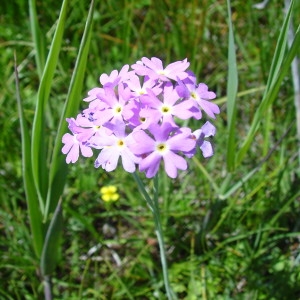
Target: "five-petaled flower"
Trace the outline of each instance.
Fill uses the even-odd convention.
[[[162,123],[161,125],[157,124],[154,124],[148,129],[153,138],[151,137],[142,130],[137,131],[132,134],[136,144],[131,145],[131,150],[137,155],[143,157],[139,164],[139,171],[146,171],[146,177],[152,178],[157,172],[159,168],[160,162],[162,159],[164,162],[165,170],[169,177],[173,178],[177,177],[177,169],[183,170],[187,170],[187,162],[183,157],[178,154],[181,152],[185,152],[190,151],[195,148],[195,140],[190,138],[192,133],[188,132],[183,132],[176,134],[176,129],[168,123]]]

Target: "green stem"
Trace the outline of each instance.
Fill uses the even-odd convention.
[[[160,256],[162,265],[164,281],[167,295],[168,299],[174,299],[176,298],[170,286],[169,278],[168,273],[168,268],[167,263],[165,246],[163,236],[163,232],[159,207],[158,198],[159,193],[158,192],[158,176],[157,174],[154,178],[154,189],[153,206],[153,210],[152,210],[155,223],[156,231],[156,233],[158,240],[160,251]]]
[[[53,299],[52,294],[52,286],[51,277],[47,275],[45,276],[44,277],[44,292],[45,300],[51,300]]]
[[[157,236],[160,251],[160,255],[163,273],[164,283],[168,300],[173,300],[177,298],[171,288],[170,285],[168,273],[168,268],[167,263],[165,246],[163,236],[163,232],[162,228],[160,212],[158,200],[158,178],[157,174],[154,178],[154,193],[153,198],[150,197],[142,181],[137,173],[133,173],[134,178],[138,184],[139,188],[145,199],[152,212],[154,219],[156,231],[155,232]]]

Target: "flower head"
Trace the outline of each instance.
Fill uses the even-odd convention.
[[[149,178],[155,176],[162,164],[166,173],[173,178],[177,177],[179,170],[186,170],[188,166],[187,158],[191,158],[200,149],[204,157],[209,157],[213,155],[213,148],[208,138],[215,135],[215,127],[209,122],[200,124],[197,130],[183,126],[187,119],[193,118],[200,121],[203,117],[202,111],[210,118],[215,118],[220,111],[218,106],[211,101],[217,96],[203,83],[197,83],[195,74],[188,69],[190,63],[185,59],[164,66],[162,61],[156,57],[144,58],[132,65],[130,70],[129,65],[125,65],[120,71],[115,70],[109,74],[102,74],[99,79],[102,86],[91,89],[83,100],[88,103],[88,107],[75,118],[67,119],[71,133],[66,133],[62,140],[64,144],[62,151],[66,156],[67,163],[73,163],[77,161],[80,154],[85,157],[93,156],[93,150],[99,151],[95,163],[96,168],[100,167],[108,172],[115,170],[120,162],[126,172],[134,172],[137,168]]]

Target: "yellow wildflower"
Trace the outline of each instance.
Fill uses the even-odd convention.
[[[106,202],[115,201],[117,201],[118,200],[120,196],[117,191],[117,187],[113,185],[108,185],[110,186],[105,186],[100,189],[100,193],[102,194],[102,200]]]

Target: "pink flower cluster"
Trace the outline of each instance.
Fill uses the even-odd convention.
[[[88,97],[83,100],[89,103],[87,108],[75,118],[67,118],[71,133],[66,133],[62,139],[64,144],[62,151],[66,156],[66,163],[74,163],[78,160],[80,152],[85,157],[91,157],[93,153],[92,148],[101,150],[95,161],[95,168],[101,167],[107,171],[113,171],[117,166],[121,156],[122,166],[128,172],[135,172],[137,165],[140,172],[144,172],[148,178],[155,176],[163,159],[165,170],[169,177],[176,178],[178,170],[186,170],[188,166],[185,158],[191,158],[196,152],[199,147],[204,157],[209,157],[213,155],[213,149],[211,143],[204,138],[215,135],[215,127],[208,121],[194,131],[190,128],[183,125],[191,118],[198,120],[202,119],[203,110],[211,119],[220,112],[219,107],[210,101],[216,97],[215,93],[210,91],[204,83],[197,84],[195,75],[191,71],[187,70],[189,66],[187,59],[169,64],[165,67],[160,59],[153,57],[149,59],[144,56],[141,60],[132,65],[130,70],[129,65],[125,65],[120,71],[114,70],[110,75],[104,74],[100,76],[101,87],[94,88],[88,92]]]

